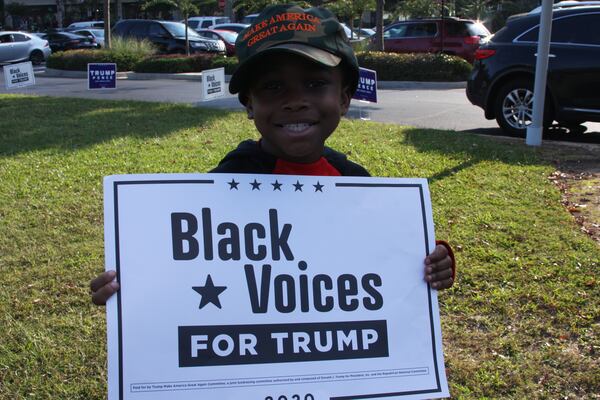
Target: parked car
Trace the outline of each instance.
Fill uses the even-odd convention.
[[[105,30],[101,29],[87,28],[89,29],[82,29],[74,30],[73,33],[82,35],[87,37],[91,39],[97,43],[99,47],[104,47],[105,45],[104,35],[104,31]]]
[[[235,42],[237,38],[238,33],[231,31],[223,30],[203,29],[195,30],[200,36],[215,40],[220,40],[224,43],[226,50],[226,55],[231,56],[235,55]]]
[[[94,49],[99,48],[99,44],[88,37],[70,32],[50,32],[48,33],[38,34],[40,38],[47,40],[53,52],[80,49]]]
[[[255,14],[249,14],[243,17],[241,21],[239,22],[246,24],[252,24],[254,20],[258,17],[259,14],[257,13],[253,13]]]
[[[231,22],[230,17],[216,16],[197,16],[188,18],[188,26],[195,30],[200,29],[204,29],[216,24],[227,23]],[[181,23],[185,23],[182,19]]]
[[[96,28],[103,29],[104,27],[104,21],[98,21],[100,20],[96,21],[83,21],[71,23],[66,29],[68,31],[85,28]]]
[[[495,119],[505,132],[516,135],[524,135],[532,120],[533,89],[540,18],[539,14],[530,14],[508,19],[506,26],[501,29],[485,44],[478,49],[475,56],[476,62],[468,79],[466,94],[471,103],[484,109],[486,119]],[[600,6],[585,6],[553,10],[552,33],[550,46],[544,120],[546,127],[555,120],[561,125],[572,128],[586,121],[600,121],[600,36],[597,28],[600,24]]]
[[[115,36],[126,37],[130,37],[140,39],[146,39],[153,43],[163,53],[185,53],[185,25],[182,23],[169,21],[153,20],[140,20],[132,19],[130,20],[122,20],[116,23],[112,31]],[[225,53],[225,45],[220,41],[213,40],[202,37],[193,30],[188,27],[188,38],[191,53],[203,52],[220,53]]]
[[[438,19],[409,20],[395,23],[384,28],[384,49],[389,52],[408,53],[442,53],[459,56],[471,63],[474,61],[474,54],[481,42],[488,38],[491,34],[483,24],[471,20],[452,18]]]
[[[224,24],[217,24],[210,26],[210,29],[219,30],[225,30],[232,31],[238,33],[239,33],[244,29],[249,26],[251,25],[249,24],[237,23],[228,23]]]
[[[0,31],[0,63],[9,63],[25,61],[30,61],[36,65],[40,64],[46,60],[51,53],[51,50],[48,41],[40,38],[34,35],[22,32],[8,31]]]

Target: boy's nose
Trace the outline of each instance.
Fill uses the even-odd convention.
[[[309,103],[307,97],[303,88],[299,87],[290,87],[286,92],[282,106],[287,111],[295,111],[303,109],[308,107]]]

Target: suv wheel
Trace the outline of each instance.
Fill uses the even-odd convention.
[[[500,88],[494,106],[496,120],[502,130],[509,134],[516,136],[525,136],[527,127],[531,125],[533,121],[533,85],[531,81],[523,78],[519,78],[509,82]],[[544,117],[544,126],[546,127],[550,125],[552,121],[550,101],[547,97],[545,104]]]

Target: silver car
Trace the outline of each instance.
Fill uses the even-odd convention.
[[[12,31],[0,31],[0,63],[9,63],[25,61],[31,61],[33,64],[38,65],[45,61],[51,53],[48,41],[40,38],[34,35],[22,32]]]

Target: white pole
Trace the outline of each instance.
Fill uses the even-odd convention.
[[[553,0],[542,0],[542,7],[540,15],[540,25],[538,41],[537,56],[535,74],[532,123],[527,129],[526,140],[526,145],[536,146],[540,146],[542,141],[543,125],[543,113],[544,109],[546,85],[551,33]]]

